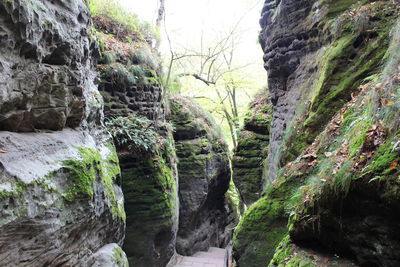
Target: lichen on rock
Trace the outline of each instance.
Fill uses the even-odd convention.
[[[227,144],[224,141],[219,129],[213,121],[210,115],[203,110],[195,101],[189,98],[180,96],[174,96],[169,98],[171,110],[167,117],[174,127],[174,137],[178,164],[180,207],[179,228],[177,240],[177,252],[183,255],[191,255],[198,251],[207,251],[210,246],[225,247],[230,240],[230,233],[227,226],[234,224],[235,216],[226,201],[225,194],[228,189],[230,180],[230,174]]]
[[[238,144],[232,160],[233,179],[241,198],[246,205],[249,205],[255,202],[261,195],[265,183],[264,178],[265,178],[264,171],[266,168],[265,159],[267,158],[269,146],[269,134],[272,115],[272,107],[267,93],[263,90],[255,96],[253,101],[250,105],[250,109],[247,115],[244,119],[244,125],[238,137]]]
[[[288,1],[283,5],[282,1],[266,1],[263,11],[261,41],[264,49],[273,106],[273,117],[271,125],[270,153],[268,157],[270,182],[266,187],[262,197],[245,213],[235,232],[234,245],[234,256],[240,266],[317,266],[321,264],[351,266],[395,266],[399,260],[392,248],[397,248],[399,244],[394,225],[398,224],[398,219],[389,216],[398,210],[398,170],[399,156],[397,146],[399,136],[398,109],[398,61],[399,7],[389,1],[308,1],[304,2]],[[269,209],[273,203],[279,208],[279,217]],[[254,249],[254,243],[259,243],[260,252]],[[273,232],[282,229],[278,238]]]
[[[122,190],[119,185],[119,168],[115,158],[115,151],[105,130],[102,126],[102,100],[94,82],[96,75],[94,64],[97,54],[96,45],[88,38],[89,12],[84,1],[55,1],[49,2],[12,0],[0,2],[0,102],[0,146],[2,150],[0,157],[0,202],[2,207],[0,219],[0,266],[26,266],[89,265],[93,262],[92,255],[108,244],[122,245],[125,227]]]

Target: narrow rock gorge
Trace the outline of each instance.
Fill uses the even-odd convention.
[[[225,130],[215,110],[225,104],[226,99],[232,102],[232,113],[239,88],[234,82],[235,75],[215,72],[229,82],[221,86],[217,80],[207,79],[191,70],[176,75],[173,63],[181,58],[190,58],[190,65],[205,55],[186,49],[183,55],[173,52],[169,35],[163,37],[164,1],[159,2],[157,26],[153,28],[126,10],[118,1],[48,0],[0,0],[0,266],[59,266],[178,267],[187,265],[253,267],[348,266],[385,267],[400,266],[400,238],[397,228],[400,222],[400,4],[394,0],[265,0],[261,12],[259,40],[268,82],[253,98],[245,113],[236,115]],[[184,77],[194,79],[211,91],[196,99],[181,95],[179,84]],[[207,61],[212,62],[206,78],[212,78],[212,67],[221,63],[201,45],[209,58],[201,63],[204,71]],[[165,50],[159,42],[162,37],[169,41],[170,63],[165,58]],[[215,106],[209,108],[202,100],[211,99]],[[233,146],[223,134],[230,130]],[[224,89],[228,92],[226,98],[220,97]]]
[[[189,98],[176,96],[170,99],[170,115],[168,119],[175,126],[174,137],[178,162],[179,184],[179,201],[180,205],[179,218],[179,228],[177,240],[177,252],[183,255],[191,255],[198,251],[207,251],[209,247],[226,247],[230,240],[231,234],[227,227],[232,228],[235,221],[235,216],[231,208],[225,200],[225,193],[228,189],[231,176],[228,155],[228,147],[221,134],[220,130],[210,116],[198,104]]]
[[[177,253],[189,255],[201,250],[207,251],[211,246],[224,247],[230,241],[231,232],[225,228],[235,220],[225,198],[231,176],[226,145],[209,116],[189,99],[183,101],[178,111],[176,98],[168,100],[163,92],[160,79],[161,65],[159,54],[144,31],[142,36],[107,15],[91,15],[84,1],[20,1],[0,1],[0,82],[1,86],[0,117],[0,158],[1,166],[0,199],[2,208],[0,230],[0,266],[163,266],[175,264]],[[184,164],[188,154],[193,156]],[[171,124],[165,119],[168,112]],[[170,112],[169,105],[176,107]],[[185,136],[185,131],[194,135]]]

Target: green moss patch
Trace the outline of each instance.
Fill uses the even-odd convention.
[[[366,4],[371,1],[344,1],[330,1],[332,14],[337,14],[326,21],[326,25],[330,25],[334,41],[326,48],[319,64],[318,77],[311,90],[310,98],[302,101],[307,102],[308,99],[311,104],[310,111],[304,109],[299,116],[304,118],[296,118],[287,129],[285,136],[285,147],[282,157],[283,164],[293,160],[300,154],[302,150],[313,142],[315,138],[324,128],[326,124],[343,105],[351,99],[351,95],[362,83],[364,79],[380,71],[388,48],[390,31],[399,13],[398,7],[386,1]],[[354,7],[351,14],[348,10],[350,6]],[[360,23],[366,20],[365,24]],[[339,12],[343,15],[338,16]]]
[[[120,218],[125,221],[125,215],[123,203],[119,203],[115,192],[114,185],[115,179],[120,175],[120,170],[115,150],[112,146],[109,146],[110,150],[110,155],[108,159],[103,159],[99,151],[85,147],[79,147],[78,150],[80,159],[63,161],[63,165],[64,169],[71,174],[71,186],[63,196],[66,200],[71,202],[75,200],[92,200],[94,192],[93,190],[94,182],[99,179],[104,185],[105,189],[105,193],[108,199],[108,204],[111,209],[113,216]]]

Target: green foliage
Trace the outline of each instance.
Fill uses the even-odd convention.
[[[116,144],[121,148],[125,148],[133,152],[154,152],[155,150],[158,135],[153,125],[152,121],[144,117],[136,115],[130,115],[127,117],[119,117],[113,118],[105,122],[107,128],[112,136]]]
[[[144,41],[147,40],[158,39],[159,35],[158,30],[153,27],[150,23],[146,22],[140,21],[137,15],[132,13],[128,11],[120,4],[118,0],[90,0],[89,7],[93,17],[99,17],[101,16],[111,18],[113,23],[124,27],[138,38]]]
[[[101,70],[102,78],[106,81],[112,83],[113,87],[117,88],[118,89],[124,89],[131,86],[136,84],[138,80],[131,72],[126,69],[125,65],[124,65],[120,63],[115,63],[113,64],[107,65],[103,68]]]
[[[132,65],[130,66],[129,67],[129,71],[131,74],[132,72],[132,75],[136,76],[134,77],[138,79],[142,78],[145,74],[145,71],[144,71],[142,66],[140,65]]]
[[[150,48],[146,46],[141,48],[137,50],[131,55],[130,59],[132,63],[132,64],[139,65],[144,65],[153,70],[155,70],[159,69],[159,65],[158,60],[150,49]]]
[[[397,171],[398,167],[397,166],[393,167],[390,166],[392,162],[400,161],[400,153],[394,149],[398,143],[400,139],[400,133],[384,143],[378,148],[374,157],[369,165],[365,168],[364,173],[372,173],[376,175],[387,175],[393,171]]]
[[[72,175],[72,185],[70,189],[66,193],[65,197],[69,202],[76,198],[83,199],[91,199],[93,196],[93,182],[97,177],[100,171],[99,166],[101,161],[101,157],[99,153],[92,150],[88,148],[79,148],[79,154],[82,160],[68,160],[63,163],[65,169],[69,170]]]
[[[116,63],[117,59],[117,54],[116,56],[115,52],[111,51],[104,51],[102,54],[102,59],[101,57],[102,62],[100,63],[107,64],[111,64]]]
[[[103,159],[99,151],[85,147],[80,147],[78,148],[80,159],[74,160],[67,160],[63,162],[63,167],[71,173],[72,183],[71,187],[67,191],[63,197],[68,201],[72,201],[76,199],[81,200],[92,200],[94,193],[93,184],[96,179],[101,178],[105,188],[105,193],[108,199],[108,204],[111,210],[112,215],[125,221],[125,213],[123,204],[118,202],[114,187],[114,181],[119,175],[121,171],[120,170],[118,160],[115,149],[109,144],[110,154],[107,159]]]

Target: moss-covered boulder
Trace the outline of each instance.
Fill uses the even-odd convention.
[[[222,137],[219,129],[208,114],[195,102],[188,98],[175,96],[170,98],[170,104],[171,110],[168,119],[174,127],[174,136],[178,161],[180,207],[179,230],[177,240],[177,250],[179,254],[189,255],[202,250],[206,251],[210,246],[225,247],[230,239],[230,231],[226,227],[233,222],[234,217],[226,201],[225,194],[228,189],[230,180],[230,173],[227,146]]]
[[[238,144],[232,161],[233,179],[236,187],[239,191],[241,198],[246,205],[249,205],[255,202],[260,196],[263,189],[264,179],[263,172],[266,168],[264,161],[268,154],[269,132],[272,115],[272,107],[267,93],[263,90],[255,96],[255,100],[250,104],[248,113],[245,118],[243,128],[240,132],[238,139]]]

